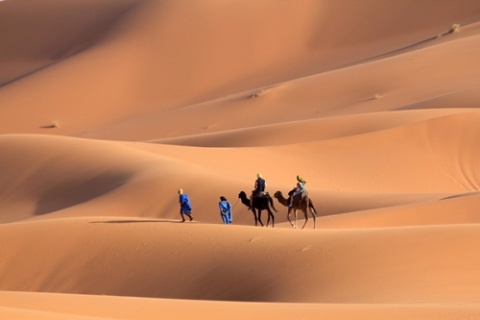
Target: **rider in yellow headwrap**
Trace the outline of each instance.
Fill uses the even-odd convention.
[[[306,185],[306,180],[299,175],[296,176],[297,182],[297,183],[295,187],[292,191],[289,192],[290,197],[289,200],[289,207],[292,207],[294,197],[299,194],[306,192],[305,183]]]

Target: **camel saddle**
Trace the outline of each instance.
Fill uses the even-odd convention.
[[[305,190],[300,193],[299,193],[294,196],[300,199],[304,199],[302,198],[308,197],[308,192],[309,191]],[[288,193],[289,197],[290,199],[295,192],[295,189],[292,190]]]
[[[260,198],[264,197],[268,198],[270,196],[268,192],[264,191],[262,191],[256,194],[254,192],[253,197],[254,198]]]

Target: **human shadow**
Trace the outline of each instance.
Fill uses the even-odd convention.
[[[149,220],[140,219],[136,220],[131,219],[129,220],[114,220],[96,221],[92,221],[89,223],[96,224],[94,223],[114,224],[119,224],[138,223],[184,223],[181,221],[161,219]]]

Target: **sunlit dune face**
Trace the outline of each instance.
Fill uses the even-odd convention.
[[[0,0],[0,319],[159,319],[263,319],[335,319],[476,319],[480,313],[479,272],[480,208],[480,89],[480,2],[471,0],[218,1],[164,0]],[[188,195],[193,221],[182,222],[180,193]],[[265,194],[251,198],[257,177],[265,179]],[[232,221],[226,217],[221,199],[229,199]]]

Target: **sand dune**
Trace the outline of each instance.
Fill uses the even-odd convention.
[[[104,0],[8,0],[0,1],[0,274],[0,318],[11,319],[453,319],[474,319],[480,316],[479,276],[480,176],[480,112],[480,2],[473,0],[332,1],[328,0],[270,1]],[[290,228],[286,208],[275,199],[275,228],[255,227],[252,213],[238,199],[239,191],[251,192],[257,172],[266,176],[268,192],[289,193],[299,174],[307,179],[306,185],[317,212],[316,229],[310,217],[304,230]],[[177,189],[182,187],[192,199],[194,223],[180,223]],[[232,202],[234,224],[222,226],[217,203],[222,194]],[[298,225],[303,226],[304,218],[300,212]]]
[[[371,319],[383,319],[387,318],[410,319],[441,318],[445,319],[466,318],[474,318],[478,313],[478,309],[474,306],[449,306],[433,304],[425,305],[411,305],[365,304],[346,305],[342,304],[305,304],[301,303],[283,304],[258,303],[217,302],[213,303],[202,301],[159,299],[145,299],[121,297],[78,295],[68,295],[33,293],[0,292],[3,304],[11,307],[0,308],[0,312],[10,316],[13,310],[24,319],[139,319],[157,319],[159,315],[162,317],[180,319],[190,319],[193,313],[198,318],[221,319],[229,312],[232,319],[263,319],[267,318],[284,319],[292,319],[300,316],[316,318],[321,317],[329,317],[337,319],[350,319],[354,317],[361,317]],[[46,311],[44,305],[54,302],[54,311]],[[234,313],[230,312],[241,307],[241,313]],[[74,304],[77,308],[66,307]],[[88,309],[81,306],[90,305]],[[18,299],[22,297],[27,299]]]
[[[7,276],[11,271],[6,267],[2,273],[2,286],[6,290],[71,293],[223,301],[353,303],[477,303],[479,298],[477,289],[478,276],[471,268],[478,263],[478,225],[427,226],[422,228],[366,229],[313,232],[307,231],[295,233],[288,229],[277,230],[234,226],[233,231],[220,225],[184,224],[137,219],[101,218],[77,218],[2,225],[2,238],[10,244],[2,253],[15,267],[16,278]],[[28,239],[15,239],[19,233],[28,233]],[[212,239],[212,234],[222,239],[221,243]],[[34,276],[31,269],[32,265],[38,266]],[[36,243],[35,250],[29,250],[32,242]],[[51,245],[61,238],[62,243]]]
[[[121,16],[139,2],[134,0],[106,1],[99,2],[90,0],[67,3],[63,1],[42,1],[23,0],[19,1],[5,1],[1,4],[0,11],[2,18],[0,23],[2,39],[7,40],[3,44],[0,59],[2,72],[0,80],[1,85],[12,83],[84,50],[97,43],[116,23]]]

